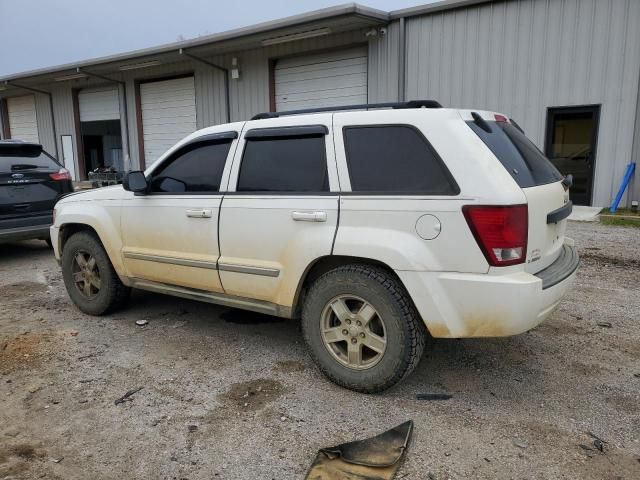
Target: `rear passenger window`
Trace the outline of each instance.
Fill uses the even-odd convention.
[[[325,135],[320,135],[297,137],[271,137],[247,139],[240,168],[237,191],[249,192],[256,191],[291,192],[321,192],[329,190],[325,150]]]
[[[201,142],[184,147],[174,154],[167,162],[154,172],[151,181],[151,188],[152,192],[176,193],[188,192],[195,193],[219,192],[222,174],[231,143],[230,139],[212,142]]]
[[[343,133],[352,192],[421,194],[434,195],[455,195],[459,193],[459,189],[440,158],[420,132],[410,126],[391,126],[345,127]]]

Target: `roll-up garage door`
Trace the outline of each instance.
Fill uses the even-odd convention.
[[[79,110],[81,122],[85,122],[111,120],[120,120],[120,114],[118,90],[115,88],[103,89],[82,90],[78,95]]]
[[[35,102],[35,98],[32,94],[27,96],[11,97],[7,99],[7,109],[11,138],[31,142],[39,143],[39,138]]]
[[[275,98],[277,111],[316,107],[360,104],[367,103],[367,47],[359,47],[351,49],[313,55],[288,58],[277,60],[275,68]]]
[[[144,83],[140,84],[140,94],[143,132],[145,165],[150,165],[158,159],[161,155],[178,141],[196,130],[196,114],[194,76],[182,78]]]

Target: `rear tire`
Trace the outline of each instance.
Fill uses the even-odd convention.
[[[123,284],[114,270],[106,252],[98,239],[94,234],[87,232],[79,232],[72,235],[65,243],[61,258],[63,278],[68,293],[72,301],[83,312],[95,316],[103,315],[120,307],[125,303],[129,296],[131,289]]]
[[[307,294],[302,313],[302,326],[304,337],[313,358],[321,371],[336,384],[355,391],[366,393],[380,392],[389,388],[411,373],[418,364],[423,352],[426,340],[426,329],[406,291],[399,281],[382,268],[365,265],[347,265],[325,273],[314,282]]]

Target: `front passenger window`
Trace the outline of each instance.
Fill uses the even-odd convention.
[[[177,151],[166,163],[153,173],[150,183],[152,192],[173,193],[206,193],[219,191],[222,174],[230,147],[231,141],[226,139],[222,141],[201,142],[188,145]]]

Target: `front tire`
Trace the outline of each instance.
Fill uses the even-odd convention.
[[[99,316],[114,310],[123,305],[130,293],[130,289],[121,282],[113,267],[103,246],[94,234],[87,232],[79,232],[72,235],[65,243],[61,258],[63,278],[68,294],[76,306],[84,313]]]
[[[411,373],[418,364],[424,349],[426,337],[426,329],[406,291],[397,279],[381,268],[364,265],[347,265],[328,272],[316,280],[310,288],[303,307],[302,326],[304,336],[313,358],[321,371],[335,383],[349,389],[365,393],[380,392],[389,388]]]

